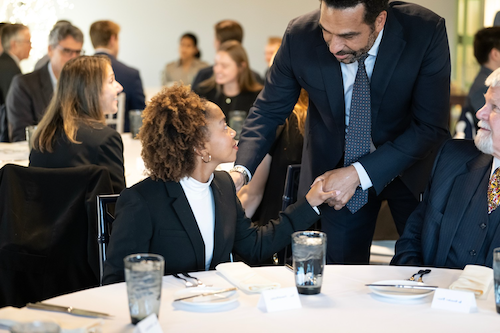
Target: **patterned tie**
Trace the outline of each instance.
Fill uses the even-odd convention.
[[[491,177],[489,182],[488,193],[488,214],[491,214],[498,206],[500,202],[500,192],[499,188],[500,174],[500,167],[495,170],[495,171]]]
[[[371,111],[370,88],[369,80],[366,71],[364,61],[369,55],[365,53],[358,61],[358,68],[353,88],[351,105],[349,118],[349,122],[346,135],[344,166],[348,166],[357,161],[361,157],[370,153],[371,131]],[[366,204],[368,200],[368,191],[358,187],[352,198],[348,202],[346,206],[349,210],[353,214]]]

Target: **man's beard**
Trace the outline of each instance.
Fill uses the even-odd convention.
[[[341,60],[340,61],[346,64],[348,64],[353,63],[357,61],[372,48],[376,40],[377,36],[374,29],[373,28],[369,36],[368,41],[366,46],[356,51],[351,50],[347,51],[340,51],[335,54],[340,56],[344,55],[352,55],[352,57]]]
[[[480,130],[478,131],[476,136],[474,139],[475,144],[478,149],[483,153],[492,155],[494,151],[493,150],[493,144],[492,133],[490,128],[488,124],[482,121],[481,120],[478,124],[479,128],[484,128],[489,130],[491,131]]]

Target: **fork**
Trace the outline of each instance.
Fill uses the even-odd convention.
[[[206,286],[202,281],[197,278],[193,276],[188,273],[180,273],[183,275],[188,278],[196,280],[198,286],[200,287],[204,287]]]
[[[418,275],[420,275],[417,282],[418,282],[422,283],[423,281],[422,276],[431,272],[430,268],[425,270],[419,270],[417,273],[413,274],[411,278],[408,279],[411,281],[415,281],[416,279],[414,278]]]
[[[181,277],[177,274],[172,274],[175,278],[180,279],[184,281],[187,288],[192,287],[196,287],[199,285],[195,284],[194,284],[186,279],[182,277]]]

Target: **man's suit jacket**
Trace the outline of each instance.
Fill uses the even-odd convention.
[[[205,246],[195,218],[180,184],[172,181],[154,181],[149,178],[123,191],[116,205],[116,219],[113,224],[104,271],[104,283],[123,281],[123,259],[126,255],[145,252],[159,254],[165,258],[165,272],[169,274],[173,273],[205,270]],[[236,195],[234,185],[228,173],[216,171],[211,185],[215,206],[214,251],[210,269],[214,269],[217,264],[229,261],[232,251],[251,262],[257,262],[270,256],[290,243],[290,236],[294,231],[306,229],[320,218],[304,198],[281,214],[279,221],[272,221],[267,226],[258,228],[247,218]]]
[[[213,66],[209,66],[202,69],[198,71],[198,72],[193,80],[192,84],[193,90],[197,89],[199,84],[204,81],[212,77],[213,75]],[[264,81],[258,73],[252,70],[252,72],[256,81],[261,84],[264,85]]]
[[[66,168],[92,164],[102,166],[108,169],[114,193],[120,193],[125,187],[123,148],[123,143],[120,134],[113,129],[103,124],[96,124],[92,126],[85,124],[80,124],[76,136],[76,141],[81,143],[72,143],[60,129],[56,134],[56,138],[53,147],[53,152],[41,151],[32,148],[29,159],[30,161],[30,166],[48,168]]]
[[[416,197],[423,192],[432,168],[433,160],[441,143],[448,137],[450,70],[449,50],[444,20],[432,12],[417,5],[391,1],[371,80],[371,110],[372,130],[371,135],[376,151],[359,159],[372,181],[374,189],[378,195],[398,174]],[[287,29],[264,88],[245,123],[240,142],[236,164],[243,165],[253,172],[269,149],[275,137],[275,129],[290,115],[302,87],[310,94],[299,193],[304,194],[315,177],[342,164],[345,142],[345,104],[342,74],[340,64],[328,49],[318,24],[320,15],[318,10],[291,21]]]
[[[11,84],[12,80],[16,75],[21,74],[21,71],[14,59],[6,52],[3,52],[0,56],[0,105],[3,105],[5,103],[8,91]]]
[[[456,237],[459,226],[464,223],[467,231],[467,242],[459,244],[463,251],[459,258],[461,268],[468,264],[477,264],[491,267],[493,249],[500,246],[500,227],[495,231],[491,244],[484,244],[489,226],[487,211],[487,186],[492,163],[492,156],[481,153],[470,140],[451,140],[444,145],[438,156],[424,199],[408,219],[403,235],[396,244],[396,253],[391,264],[406,265],[423,265],[444,267],[449,256],[451,245]],[[471,207],[471,202],[477,190],[484,192],[484,200],[476,207]],[[469,209],[477,211],[474,221],[467,220],[465,216]],[[477,254],[484,245],[488,248],[486,258],[477,258]],[[470,249],[477,249],[471,256]],[[486,181],[482,183],[486,175]]]
[[[104,55],[110,58],[112,67],[115,74],[116,81],[118,81],[123,87],[123,91],[126,95],[125,116],[124,131],[126,132],[130,131],[128,114],[130,110],[143,110],[145,107],[145,97],[142,83],[139,72],[138,70],[128,66],[118,60],[112,55],[103,52],[99,52],[95,55]]]
[[[7,111],[7,117],[9,125],[9,135],[12,142],[26,140],[25,131],[25,126],[37,125],[43,116],[53,96],[53,88],[48,66],[47,65],[26,75],[19,75],[14,78],[6,101]]]

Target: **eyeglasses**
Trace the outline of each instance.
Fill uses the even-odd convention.
[[[27,43],[31,45],[32,44],[30,40],[16,40],[16,42],[21,43]]]
[[[77,56],[83,55],[86,53],[82,50],[75,50],[67,48],[62,47],[61,45],[57,45],[56,48],[58,48],[63,54],[64,55],[70,57],[74,55]]]

